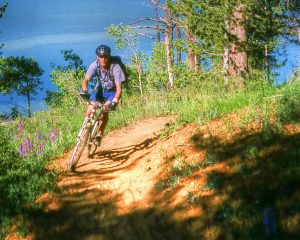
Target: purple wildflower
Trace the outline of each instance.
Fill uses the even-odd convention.
[[[43,140],[45,139],[45,136],[40,134],[38,135],[38,139]]]
[[[37,136],[38,141],[35,145],[35,148],[38,155],[41,155],[43,152],[45,144],[45,140],[46,138],[45,136],[39,133]]]
[[[27,154],[30,152],[32,145],[30,139],[28,137],[25,139],[24,146],[25,150]]]
[[[52,133],[50,133],[50,140],[52,143],[59,137],[60,133],[58,129],[54,129]]]
[[[39,142],[37,145],[37,154],[40,155],[42,154],[44,149],[45,143],[43,142]]]
[[[23,134],[24,124],[24,120],[20,120],[18,128],[18,133],[17,134],[19,138],[21,138]]]
[[[23,144],[21,144],[19,150],[20,156],[23,156],[21,157],[25,156],[25,152],[24,149]]]
[[[26,138],[24,143],[21,143],[19,150],[19,152],[22,157],[28,155],[32,148],[32,145],[30,140],[28,137]]]

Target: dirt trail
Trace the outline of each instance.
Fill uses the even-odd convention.
[[[161,117],[143,121],[125,129],[113,132],[104,137],[101,147],[97,151],[93,159],[83,158],[79,162],[75,173],[67,173],[59,180],[59,185],[64,191],[60,194],[42,199],[46,204],[46,210],[32,217],[33,232],[28,239],[182,239],[186,237],[184,231],[176,230],[176,226],[170,219],[167,212],[162,212],[154,207],[153,189],[157,179],[160,161],[151,160],[146,158],[155,145],[160,132],[163,128],[174,120],[172,117]],[[64,159],[60,160],[60,164],[63,166],[70,154]]]
[[[85,158],[81,159],[77,166],[75,174],[69,174],[59,182],[59,186],[66,188],[74,193],[83,193],[93,189],[98,189],[101,191],[111,191],[115,194],[122,195],[121,198],[114,202],[120,213],[122,208],[127,211],[134,206],[133,204],[144,200],[145,196],[148,192],[147,189],[154,186],[149,180],[149,175],[146,175],[144,170],[147,165],[144,161],[154,145],[162,129],[172,121],[173,117],[162,117],[154,119],[145,120],[134,125],[121,130],[112,132],[105,137],[100,147],[95,154],[93,159]]]
[[[300,198],[299,191],[299,181],[287,166],[288,161],[293,167],[298,160],[294,146],[298,146],[300,141],[300,123],[284,124],[281,133],[270,135],[259,121],[253,121],[246,125],[241,125],[241,114],[235,113],[214,120],[204,125],[190,124],[183,126],[166,138],[159,139],[159,134],[165,126],[174,119],[170,117],[163,117],[142,121],[132,126],[107,134],[93,159],[83,158],[79,163],[76,173],[63,172],[59,181],[61,192],[53,196],[44,196],[39,200],[45,204],[45,209],[28,215],[25,221],[29,227],[30,233],[25,240],[63,239],[104,240],[161,240],[202,239],[206,240],[229,239],[247,239],[257,230],[258,239],[267,239],[261,223],[261,209],[252,203],[273,199],[274,203],[280,200],[290,209],[298,204]],[[265,182],[269,182],[270,176],[276,176],[274,188],[280,190],[280,196],[274,191],[275,197],[269,198],[270,191],[265,191]],[[53,165],[64,167],[69,157],[70,153],[63,159],[58,159]],[[283,239],[297,239],[292,231],[288,233],[282,230]],[[256,217],[258,223],[244,224],[247,219],[253,219],[253,213]],[[278,210],[284,214],[283,219],[290,219],[290,212]],[[298,219],[299,213],[297,217],[291,229],[299,229]],[[229,216],[240,207],[243,214]],[[22,239],[12,234],[8,239],[15,240]],[[287,187],[287,183],[291,186],[295,186],[295,190]],[[271,136],[268,141],[261,141]],[[293,199],[290,191],[294,191]]]

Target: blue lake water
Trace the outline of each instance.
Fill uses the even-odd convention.
[[[22,56],[35,58],[45,72],[42,77],[44,89],[32,102],[32,110],[35,111],[46,109],[43,99],[45,95],[46,90],[53,90],[54,88],[50,81],[49,76],[51,70],[50,64],[62,65],[66,64],[60,51],[64,49],[73,49],[75,53],[79,55],[86,66],[95,59],[95,49],[99,44],[104,43],[112,47],[112,54],[119,55],[127,62],[130,54],[126,49],[118,50],[114,48],[113,39],[109,38],[103,28],[111,24],[128,23],[139,18],[153,16],[153,8],[149,6],[148,1],[136,0],[114,0],[110,1],[98,0],[53,0],[49,1],[41,0],[9,0],[9,4],[7,9],[0,21],[0,43],[4,43],[3,56]],[[286,80],[292,67],[300,64],[299,46],[289,46],[288,50],[289,60],[284,68],[280,70],[281,75],[277,80],[281,82]],[[13,105],[15,104],[26,109],[27,104],[25,98],[16,96],[11,100],[9,96],[0,96],[0,113],[8,113]],[[145,51],[149,56],[153,41],[146,38],[141,38],[140,43],[140,50]],[[0,6],[6,1],[0,0]]]
[[[69,49],[73,49],[75,53],[79,55],[86,66],[95,59],[95,49],[98,45],[103,43],[111,46],[112,50],[112,54],[120,55],[126,63],[128,60],[129,52],[125,49],[115,49],[113,39],[109,38],[104,28],[111,24],[128,23],[138,18],[149,16],[153,15],[153,8],[139,0],[115,0],[111,1],[97,0],[53,0],[49,1],[41,0],[9,0],[9,5],[0,21],[0,43],[4,43],[3,56],[22,56],[35,58],[45,72],[42,77],[44,89],[32,102],[32,111],[38,111],[46,108],[42,100],[45,96],[46,90],[53,90],[54,88],[50,81],[49,76],[51,69],[49,64],[66,65],[60,50]],[[12,98],[0,95],[0,113],[5,113],[9,112],[14,103],[26,109],[26,103],[25,98],[16,96]],[[153,41],[145,38],[140,40],[140,48],[149,54]],[[5,2],[0,0],[0,6]]]

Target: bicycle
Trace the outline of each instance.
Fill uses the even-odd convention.
[[[99,131],[100,123],[101,120],[102,122],[103,113],[108,111],[108,110],[102,103],[98,102],[91,102],[89,103],[93,105],[93,109],[90,115],[85,117],[85,118],[82,125],[80,130],[77,136],[76,143],[71,156],[68,163],[68,169],[73,172],[76,168],[76,166],[83,152],[85,147],[87,146],[87,149],[88,157],[91,157],[96,151],[99,146],[95,144],[96,137]],[[89,98],[86,96],[84,96],[84,98]]]

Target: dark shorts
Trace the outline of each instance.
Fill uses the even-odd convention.
[[[115,96],[116,92],[115,90],[109,90],[99,89],[99,90],[92,93],[90,99],[92,101],[104,102],[107,101],[112,101]]]

